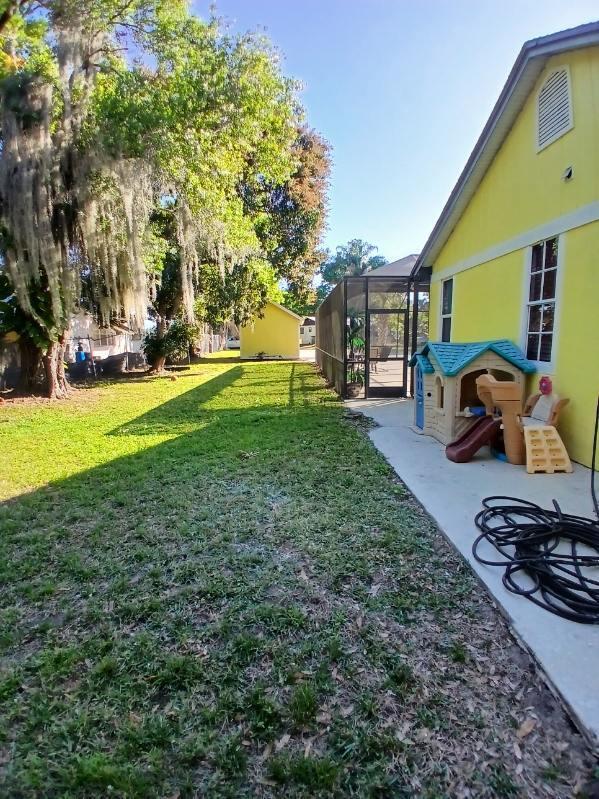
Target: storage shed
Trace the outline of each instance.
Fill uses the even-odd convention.
[[[536,372],[536,367],[513,342],[506,339],[493,341],[462,343],[428,342],[409,362],[415,369],[415,427],[445,444],[454,441],[472,425],[473,415],[470,409],[484,406],[477,393],[476,378],[483,374],[490,374],[497,380],[514,381],[524,387],[525,375]]]
[[[300,353],[300,337],[299,328],[302,318],[283,306],[269,301],[262,311],[262,316],[256,318],[250,323],[240,327],[240,359],[299,359]]]

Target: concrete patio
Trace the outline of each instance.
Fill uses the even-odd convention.
[[[530,651],[569,709],[575,721],[595,747],[599,747],[599,627],[571,622],[550,613],[524,598],[509,593],[502,584],[502,568],[481,565],[473,559],[471,547],[478,532],[473,520],[481,507],[481,499],[491,495],[505,495],[523,498],[551,509],[554,497],[564,511],[594,518],[590,489],[590,469],[575,464],[574,474],[528,475],[524,467],[513,466],[492,458],[485,447],[470,463],[456,464],[446,459],[443,446],[433,438],[419,434],[413,428],[413,400],[350,400],[345,403],[351,411],[360,411],[380,425],[369,433],[373,443],[388,460],[402,480],[424,506],[447,537],[469,562],[508,618],[516,635]],[[483,554],[497,554],[490,545],[484,544]]]

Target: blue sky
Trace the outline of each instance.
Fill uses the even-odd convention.
[[[330,209],[326,245],[332,249],[352,238],[362,238],[377,246],[390,261],[421,249],[486,120],[524,40],[599,18],[598,0],[355,0],[218,0],[216,12],[232,21],[234,30],[262,29],[282,52],[284,71],[303,82],[302,98],[310,125],[323,134],[333,146],[333,169],[330,193]],[[194,0],[194,10],[205,17],[210,4],[206,0]]]

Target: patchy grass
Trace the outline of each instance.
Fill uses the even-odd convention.
[[[2,461],[0,524],[0,794],[21,797],[333,797],[424,797],[569,796],[589,778],[591,764],[583,745],[459,557],[455,555],[351,418],[308,364],[241,364],[230,357],[201,362],[176,380],[139,378],[80,391],[71,402],[0,405]]]

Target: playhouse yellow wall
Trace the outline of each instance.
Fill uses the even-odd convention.
[[[273,304],[269,302],[264,309],[262,318],[257,318],[251,323],[240,328],[240,358],[255,358],[261,355],[265,357],[278,357],[288,359],[299,359],[300,348],[299,329],[300,320]]]
[[[453,276],[452,342],[509,338],[524,348],[526,303],[528,298],[527,266],[530,248],[536,241],[558,235],[558,283],[553,364],[528,378],[528,392],[535,392],[540,374],[550,374],[557,394],[571,398],[558,427],[573,460],[590,465],[594,415],[599,389],[599,140],[599,48],[592,48],[552,58],[547,69],[568,64],[571,78],[574,128],[538,153],[535,144],[536,120],[536,94],[548,72],[544,71],[478,189],[433,265],[431,283],[430,340],[440,339],[441,280]],[[568,165],[574,169],[573,179],[565,183],[561,176]]]

